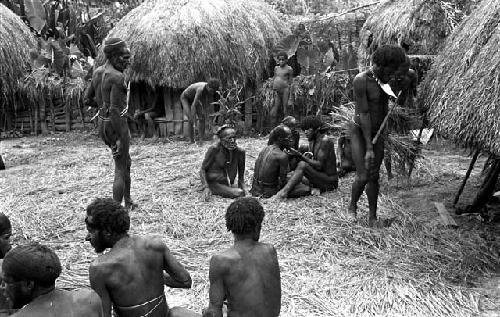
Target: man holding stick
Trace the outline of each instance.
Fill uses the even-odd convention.
[[[352,188],[351,199],[348,211],[351,218],[355,221],[357,216],[357,203],[365,188],[369,205],[369,227],[376,224],[377,201],[379,192],[379,174],[384,155],[384,141],[382,135],[387,122],[387,118],[389,114],[388,107],[389,96],[392,92],[387,84],[397,71],[400,65],[406,61],[406,55],[402,47],[391,45],[382,45],[372,55],[372,67],[356,76],[353,82],[354,98],[356,103],[354,123],[351,132],[352,157],[356,168],[356,176]]]

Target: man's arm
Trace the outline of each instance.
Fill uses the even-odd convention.
[[[287,181],[287,176],[289,164],[288,154],[284,153],[280,156],[279,161],[279,188],[283,188],[286,185]]]
[[[208,188],[208,181],[206,176],[206,172],[214,162],[217,150],[215,146],[210,146],[207,151],[206,153],[200,169],[200,178],[202,185],[204,189]]]
[[[238,187],[244,190],[244,176],[245,170],[246,152],[242,149],[240,149],[238,148],[239,153],[238,158]]]
[[[165,272],[164,275],[164,284],[172,288],[191,288],[192,282],[191,277],[189,273],[174,257],[171,253],[169,249],[163,241],[159,239],[155,239],[153,242],[154,247],[159,251],[163,252],[163,268]]]
[[[344,152],[345,136],[340,136],[342,137],[339,137],[337,146],[338,150],[338,161],[341,165],[342,159],[343,155],[344,157]]]
[[[223,315],[222,311],[223,303],[225,296],[224,282],[223,278],[226,271],[225,267],[224,262],[219,256],[216,255],[211,258],[209,268],[209,279],[210,283],[209,290],[209,307],[203,311],[203,317],[222,317]]]
[[[366,90],[367,85],[365,76],[356,76],[353,82],[354,97],[356,105],[356,111],[359,116],[361,128],[366,145],[366,151],[373,151],[371,136],[371,118],[370,116]]]
[[[89,268],[89,273],[90,285],[93,290],[101,297],[102,305],[103,317],[112,317],[111,312],[112,304],[110,296],[105,284],[106,278],[105,280],[106,273],[104,269],[96,265],[92,264]]]
[[[196,91],[195,96],[191,105],[191,109],[190,114],[191,112],[191,117],[192,123],[195,123],[196,117],[196,106],[200,99],[204,89],[204,86],[196,88]]]

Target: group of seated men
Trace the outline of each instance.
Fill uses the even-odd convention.
[[[308,144],[299,147],[300,134],[298,130],[299,126],[296,120],[289,116],[270,132],[268,144],[260,153],[255,163],[254,174],[250,193],[254,196],[268,198],[274,196],[278,199],[292,198],[309,195],[313,188],[322,192],[334,190],[338,187],[338,180],[334,138],[327,134],[328,127],[316,116],[310,116],[303,119],[300,124],[300,128],[304,131]],[[234,128],[227,126],[223,126],[216,132],[219,140],[215,145],[210,146],[207,151],[201,167],[200,174],[205,199],[212,194],[230,198],[245,196],[244,180],[245,164],[245,151],[236,144],[236,132]],[[239,179],[235,185],[236,175]]]
[[[250,316],[273,317],[279,315],[281,302],[280,270],[276,250],[272,245],[258,241],[265,212],[259,201],[251,197],[235,199],[227,209],[225,217],[227,229],[233,233],[234,243],[230,248],[212,256],[209,266],[209,306],[199,314],[182,307],[169,307],[166,301],[164,285],[174,288],[191,288],[192,282],[190,274],[172,254],[166,244],[159,238],[129,235],[130,220],[128,211],[113,199],[97,198],[87,206],[85,221],[88,232],[86,239],[97,253],[107,252],[100,255],[89,267],[90,289],[71,291],[56,288],[55,283],[62,270],[61,262],[54,250],[36,242],[26,243],[11,249],[9,241],[12,231],[9,219],[0,213],[0,238],[1,274],[3,289],[0,293],[0,316],[86,317],[109,316],[132,317],[147,316],[154,317],[179,316],[222,317],[224,311],[230,316]]]

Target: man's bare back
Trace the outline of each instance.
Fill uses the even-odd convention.
[[[280,307],[280,298],[281,294],[279,268],[276,251],[272,245],[253,241],[249,242],[237,243],[231,248],[213,257],[210,266],[216,271],[223,276],[223,282],[226,288],[226,296],[228,304],[228,316],[235,317],[273,317],[279,315]]]

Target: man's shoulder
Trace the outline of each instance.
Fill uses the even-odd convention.
[[[367,77],[368,79],[368,75],[367,71],[363,71],[363,72],[358,73],[354,78],[353,84],[356,80],[358,82],[362,81],[366,81]]]
[[[242,148],[238,146],[237,146],[235,150],[236,151],[239,153],[244,154],[247,152]]]
[[[99,296],[94,290],[90,289],[80,289],[71,292],[72,300],[76,305],[86,306],[87,307],[91,309],[94,308],[100,308],[102,302],[100,297]]]

